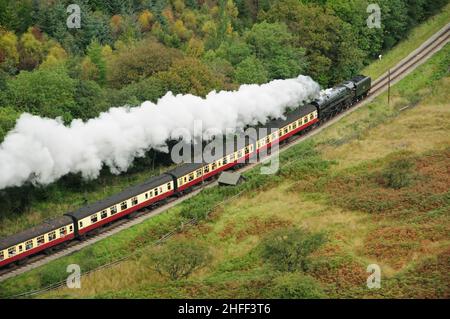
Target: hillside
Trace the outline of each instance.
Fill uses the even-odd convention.
[[[424,39],[448,21],[450,5],[445,0],[421,1],[380,1],[384,19],[398,22],[383,24],[381,29],[368,29],[366,23],[368,0],[299,1],[295,0],[272,1],[222,0],[196,1],[192,0],[120,1],[56,1],[6,0],[0,2],[0,142],[14,126],[19,116],[24,112],[50,118],[61,117],[66,125],[73,119],[89,120],[112,106],[137,105],[146,100],[155,101],[170,90],[174,93],[190,93],[202,96],[213,89],[233,89],[244,83],[263,83],[272,79],[293,77],[301,73],[310,75],[324,87],[330,86],[363,70],[370,75],[375,75],[402,57]],[[150,149],[143,158],[136,159],[126,173],[116,177],[104,166],[96,180],[85,181],[79,172],[68,174],[59,180],[44,186],[27,183],[18,187],[10,187],[0,190],[0,236],[7,236],[89,202],[95,201],[155,174],[169,165],[168,156]],[[65,23],[67,19],[66,6],[73,3],[80,4],[82,29],[68,29]],[[368,65],[381,53],[388,52],[395,47],[395,52],[386,56],[372,68]],[[396,46],[406,35],[410,38]]]
[[[448,71],[450,48],[449,44],[427,62],[393,87],[391,105],[387,105],[386,93],[308,140],[281,154],[281,171],[276,175],[262,175],[255,169],[246,174],[248,182],[234,189],[213,188],[156,217],[72,255],[0,284],[2,296],[42,287],[65,278],[65,264],[79,263],[84,272],[125,255],[132,254],[126,260],[83,277],[81,289],[63,289],[39,295],[46,298],[63,297],[142,297],[163,298],[232,297],[245,298],[275,297],[288,298],[356,297],[449,298],[450,292],[448,285],[449,261],[449,197],[450,181],[448,172],[450,149],[448,137],[450,129],[449,93],[447,89],[450,79]],[[184,256],[178,249],[191,242],[195,243],[188,248],[194,253],[199,249],[210,252],[203,265],[186,278],[171,280],[155,271],[159,256]],[[291,236],[288,230],[293,227],[303,229],[301,238],[292,237],[293,248],[297,239],[311,249],[297,264],[278,258],[275,264],[270,260],[285,248],[271,244],[277,236]],[[192,216],[200,218],[200,223],[179,233],[160,246],[153,246],[154,240]],[[381,290],[370,290],[366,288],[367,266],[376,263],[382,268]]]

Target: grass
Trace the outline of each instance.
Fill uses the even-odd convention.
[[[431,36],[438,31],[448,23],[450,22],[450,4],[448,4],[442,8],[441,12],[430,18],[426,21],[413,29],[412,31],[408,33],[407,38],[400,42],[392,49],[384,53],[381,60],[376,60],[365,68],[361,73],[370,76],[375,79],[385,73],[388,69],[393,67],[415,49],[417,48]]]
[[[83,277],[81,289],[61,289],[38,295],[42,298],[192,298],[211,297],[220,298],[303,297],[308,290],[316,297],[429,297],[449,298],[448,284],[450,207],[448,167],[450,146],[449,135],[448,60],[450,45],[444,49],[391,89],[396,103],[389,107],[382,96],[315,136],[312,141],[301,143],[281,154],[281,170],[278,175],[260,175],[257,168],[247,173],[247,182],[236,188],[211,188],[164,213],[82,250],[0,284],[0,295],[4,297],[43,287],[66,278],[66,266],[72,263],[80,264],[83,273],[138,249],[140,253],[111,267],[95,271]],[[204,217],[207,212],[212,212],[195,227],[184,230],[169,240],[181,238],[196,239],[209,246],[213,255],[213,263],[184,280],[170,281],[162,278],[152,270],[152,261],[147,256],[153,252],[153,241],[191,216]],[[292,225],[327,234],[328,242],[312,256],[312,265],[306,272],[290,273],[275,271],[259,257],[258,246],[264,236],[274,230]],[[414,166],[415,177],[410,185],[397,189],[386,187],[380,178],[384,169],[399,158],[408,158]],[[380,265],[382,272],[382,289],[375,291],[366,288],[366,266],[372,263]],[[405,103],[414,106],[402,112],[397,111]],[[299,289],[290,289],[288,282],[295,282]],[[232,196],[242,192],[236,199]]]

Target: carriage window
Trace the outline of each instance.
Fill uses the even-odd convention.
[[[191,175],[190,173],[188,177],[190,182],[191,181],[194,179],[194,175],[192,172]]]
[[[42,235],[43,236],[39,236],[37,239],[37,245],[39,246],[45,243],[44,236]]]
[[[268,137],[270,136],[266,137],[266,144],[270,143],[270,137]]]
[[[9,257],[11,257],[15,255],[16,253],[16,248],[14,247],[12,247],[8,249],[8,253]]]
[[[178,185],[182,185],[183,184],[182,179],[181,177],[178,181]]]
[[[138,200],[137,197],[133,197],[131,200],[131,202],[133,206],[138,204]]]
[[[4,260],[4,252],[2,251],[0,251],[0,261],[3,260]]]
[[[105,210],[104,209],[101,213],[101,217],[100,215],[101,219],[103,219],[107,217],[107,211]]]
[[[187,180],[187,178],[185,176],[183,179],[184,184]]]
[[[148,195],[149,197],[148,193],[145,193],[145,199],[148,199]]]
[[[117,206],[113,205],[115,206],[110,207],[110,212],[112,216],[114,214],[117,213]]]
[[[158,189],[156,189],[154,191],[156,197],[158,194]]]
[[[69,228],[69,232],[72,232],[73,231],[73,227],[72,224]]]
[[[25,245],[25,249],[28,250],[33,248],[33,242],[34,241],[30,240],[26,242]]]
[[[51,241],[55,239],[56,239],[56,233],[57,232],[53,231],[49,233],[48,234],[48,240]]]
[[[81,220],[79,223],[79,228],[82,228],[83,227],[83,223]]]
[[[212,163],[211,167],[212,165],[212,170],[216,169],[216,165],[217,166],[215,162],[213,163]]]
[[[296,121],[292,126],[293,129],[296,129],[297,125]]]
[[[228,161],[226,156],[223,160],[223,164],[225,165],[229,162]]]
[[[202,169],[200,169],[196,171],[197,176],[201,176],[202,174]]]
[[[171,190],[171,183],[167,183],[167,189],[170,190]]]
[[[288,128],[286,127],[284,130],[285,135],[288,131]]]
[[[21,245],[18,246],[19,253],[21,253],[23,250],[23,246]]]
[[[91,216],[91,223],[96,223],[98,220],[97,214],[95,214]]]
[[[60,237],[64,237],[66,234],[66,227],[62,227],[61,229],[60,227],[59,234],[60,232]]]
[[[208,173],[209,171],[209,166],[210,165],[204,167],[204,173]]]
[[[127,202],[125,201],[121,203],[121,210],[123,210],[127,209]]]
[[[248,154],[249,153],[249,149],[248,145],[245,149],[245,154]]]

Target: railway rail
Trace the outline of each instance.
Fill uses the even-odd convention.
[[[440,50],[450,39],[450,22],[448,24],[422,44],[422,45],[401,61],[387,73],[384,74],[374,81],[368,97],[357,103],[353,107],[346,110],[314,129],[302,135],[294,136],[290,138],[287,142],[280,146],[280,152],[290,148],[318,133],[327,127],[335,123],[345,116],[351,113],[365,104],[386,90],[389,84],[391,85],[397,82],[425,61],[436,52]],[[98,234],[83,241],[74,241],[70,242],[63,248],[50,255],[46,255],[40,254],[30,258],[26,264],[21,266],[15,265],[8,269],[4,269],[0,271],[0,282],[16,276],[41,266],[55,259],[75,253],[83,248],[135,225],[163,212],[187,199],[196,195],[203,189],[218,185],[217,181],[214,180],[195,187],[190,193],[186,194],[179,198],[172,198],[168,200],[163,204],[153,209],[144,209],[136,214],[133,219],[121,219],[106,227],[102,228]],[[259,163],[253,163],[236,170],[242,172],[248,171]],[[264,157],[259,162],[267,160],[276,155],[276,153]],[[62,283],[58,283],[47,288],[53,289],[59,287]],[[114,264],[119,261],[111,263]]]

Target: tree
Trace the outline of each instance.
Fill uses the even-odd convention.
[[[19,61],[19,54],[17,48],[18,41],[16,35],[12,32],[7,31],[2,33],[0,29],[0,68],[11,74],[14,74]]]
[[[253,56],[252,56],[247,58],[241,62],[237,65],[236,70],[234,76],[235,81],[241,84],[248,84],[252,83],[261,84],[267,82],[268,78],[268,74],[262,62]]]
[[[151,262],[152,260],[154,270],[163,276],[167,277],[171,280],[176,280],[186,278],[196,270],[201,268],[208,264],[211,260],[212,256],[205,245],[194,241],[180,240],[176,241],[172,240],[155,250],[150,256]]]
[[[179,93],[190,93],[195,95],[204,96],[211,91],[215,89],[219,89],[223,87],[223,83],[220,78],[210,69],[204,64],[198,60],[193,58],[186,58],[175,61],[168,71],[160,72],[155,76],[164,83],[165,91],[171,91],[176,94]]]
[[[20,69],[31,70],[33,69],[41,63],[45,55],[44,37],[42,33],[38,28],[34,27],[30,27],[27,32],[22,35],[20,39],[19,49],[20,55]]]
[[[106,62],[103,56],[102,51],[103,48],[97,40],[93,40],[87,49],[87,56],[90,60],[96,67],[98,71],[98,76],[94,79],[100,84],[104,84],[106,81]]]
[[[262,61],[269,74],[269,79],[280,78],[286,78],[298,76],[302,72],[305,67],[304,50],[299,48],[295,48],[292,44],[293,38],[292,34],[288,31],[287,26],[283,23],[269,23],[264,21],[258,24],[254,24],[250,31],[245,33],[245,38],[252,50],[255,56]]]
[[[58,44],[60,43],[54,43],[50,48],[44,61],[41,65],[40,67],[43,68],[53,67],[54,66],[61,63],[67,59],[67,54],[65,50]]]
[[[186,50],[186,52],[189,56],[197,58],[201,56],[204,52],[204,45],[202,40],[192,37],[189,41]]]
[[[116,53],[107,64],[108,68],[107,78],[109,83],[112,87],[119,88],[123,86],[140,80],[161,71],[167,70],[172,64],[175,59],[181,58],[181,52],[175,49],[165,47],[165,46],[152,40],[144,40],[133,46],[125,46]]]
[[[76,106],[74,95],[76,82],[68,76],[67,71],[63,66],[59,66],[51,68],[40,68],[32,72],[26,71],[20,72],[18,76],[7,83],[6,98],[10,106],[14,107],[18,110],[49,117],[63,116],[65,120],[71,120],[71,113]]]
[[[152,12],[146,9],[140,13],[138,17],[138,21],[140,28],[142,32],[146,32],[151,30],[152,25],[154,18],[154,16]]]
[[[263,259],[269,263],[276,269],[282,271],[294,272],[299,270],[306,271],[309,263],[309,255],[318,249],[325,241],[325,236],[321,233],[310,233],[302,229],[294,228],[289,228],[285,229],[280,229],[271,233],[264,238],[261,244],[261,255]]]
[[[368,0],[334,0],[327,2],[327,6],[332,9],[336,16],[350,25],[351,25],[357,40],[359,48],[364,51],[365,57],[370,57],[371,59],[377,57],[381,51],[384,39],[383,29],[385,28],[383,23],[380,28],[367,28],[367,8],[370,3]],[[384,12],[382,12],[383,16]]]
[[[230,62],[234,67],[252,54],[252,50],[246,42],[236,39],[224,42],[223,42],[215,52],[216,56],[225,59]]]
[[[21,114],[11,107],[0,107],[0,143],[4,138],[9,131],[13,128],[15,124],[17,119],[20,115]]]
[[[360,69],[362,65],[363,57],[362,51],[355,44],[357,40],[351,26],[335,16],[326,8],[311,4],[303,4],[296,0],[281,0],[274,4],[264,17],[272,22],[281,21],[285,22],[288,26],[293,36],[293,42],[295,47],[304,47],[308,64],[307,73],[317,80],[323,85],[327,86],[334,83],[350,77]]]

